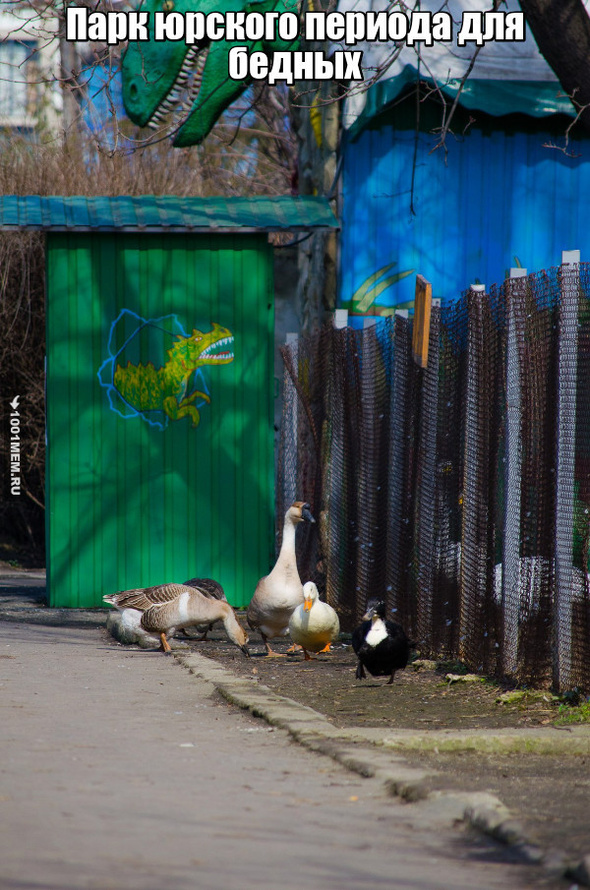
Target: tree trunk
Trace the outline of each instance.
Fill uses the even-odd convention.
[[[73,145],[77,143],[79,134],[80,113],[78,76],[80,71],[80,61],[76,44],[65,39],[66,30],[65,21],[67,3],[64,2],[62,9],[56,9],[59,21],[59,31],[58,29],[60,60],[60,85],[63,99],[62,122],[64,147],[69,143]]]
[[[540,51],[558,78],[565,93],[573,99],[576,109],[590,105],[590,19],[581,0],[518,0]],[[590,130],[590,106],[582,112],[581,119],[586,129]]]

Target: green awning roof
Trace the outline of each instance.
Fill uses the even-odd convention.
[[[518,113],[540,118],[555,114],[564,114],[573,118],[576,112],[569,98],[564,95],[557,81],[535,81],[478,79],[472,77],[467,80],[461,92],[459,102],[466,109],[479,110],[493,116],[501,116]],[[398,76],[378,81],[367,91],[365,108],[348,131],[348,138],[353,139],[388,105],[399,97],[409,87],[415,84],[418,78],[416,68],[407,64]],[[448,99],[454,100],[460,87],[461,79],[452,79],[438,86]],[[429,79],[421,74],[419,79],[434,86]]]
[[[0,230],[30,229],[68,231],[200,232],[258,232],[284,230],[337,229],[338,222],[326,198],[306,196],[298,197],[283,196],[271,197],[210,197],[206,198],[144,195],[140,196],[26,196],[0,195]]]

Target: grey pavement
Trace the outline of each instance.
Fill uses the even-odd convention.
[[[8,890],[66,890],[78,888],[235,890],[269,887],[356,890],[386,887],[417,890],[570,887],[571,881],[556,880],[543,868],[530,864],[536,852],[525,847],[502,804],[491,796],[436,794],[413,803],[403,801],[420,797],[420,771],[411,770],[395,750],[337,734],[320,714],[231,675],[223,666],[190,652],[167,658],[157,652],[118,645],[105,631],[105,611],[46,610],[42,603],[43,578],[2,577],[0,603],[0,738],[2,757],[0,768],[0,888]],[[501,845],[472,830],[463,816],[470,810],[473,823],[515,834],[516,846]]]

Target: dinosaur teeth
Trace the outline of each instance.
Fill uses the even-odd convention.
[[[163,120],[163,113],[161,109],[162,108],[158,108],[148,123],[147,126],[152,129],[156,129],[162,124]]]
[[[203,73],[208,55],[208,48],[206,48],[198,54],[195,66],[193,70],[193,77],[190,90],[185,102],[183,104],[183,112],[189,112],[195,101],[199,92],[201,86]]]
[[[223,352],[216,352],[212,355],[212,351],[218,349],[223,346],[233,344],[233,337],[226,337],[210,345],[201,353],[202,357],[206,357],[211,360],[232,360],[234,356],[233,352],[229,351]]]
[[[207,355],[207,357],[210,361],[223,360],[231,360],[234,358],[234,354],[230,352],[224,352],[226,353],[221,353],[213,355]],[[202,354],[205,355],[205,353]]]
[[[196,99],[201,86],[202,78],[208,54],[208,47],[194,46],[188,48],[182,64],[171,88],[152,116],[147,126],[154,129],[163,124],[166,115],[178,107],[184,116],[189,112]]]

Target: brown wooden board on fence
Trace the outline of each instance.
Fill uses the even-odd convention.
[[[413,360],[422,368],[427,367],[428,355],[431,311],[432,303],[432,285],[420,273],[416,277],[415,300],[412,346]]]

